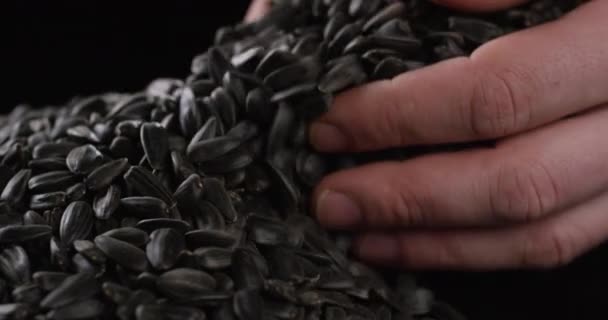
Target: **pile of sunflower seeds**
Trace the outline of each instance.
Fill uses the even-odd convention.
[[[349,236],[324,232],[309,214],[308,197],[311,188],[328,172],[382,157],[380,153],[361,161],[349,155],[331,156],[315,153],[307,144],[307,124],[328,109],[335,94],[373,80],[383,79],[452,57],[470,54],[476,47],[500,35],[557,18],[576,4],[565,1],[537,1],[523,7],[487,16],[461,16],[423,1],[353,0],[276,1],[270,14],[255,23],[220,28],[213,48],[193,59],[192,74],[185,79],[157,79],[141,92],[104,94],[76,98],[62,106],[35,108],[22,104],[0,120],[0,319],[215,319],[219,320],[300,319],[409,319],[442,320],[463,319],[451,306],[434,298],[432,291],[417,285],[413,274],[383,274],[349,257]]]

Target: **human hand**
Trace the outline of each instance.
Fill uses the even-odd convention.
[[[245,20],[246,22],[250,22],[256,20],[261,17],[268,12],[268,11],[270,7],[270,0],[252,0],[252,2],[246,14]]]
[[[553,267],[565,264],[608,238],[608,44],[606,40],[608,1],[590,1],[557,21],[501,37],[482,46],[467,58],[456,58],[401,75],[391,80],[372,83],[345,93],[338,97],[329,112],[312,125],[310,137],[315,148],[325,152],[366,151],[399,146],[424,145],[498,139],[497,147],[423,156],[408,161],[379,163],[338,172],[324,179],[315,192],[316,215],[322,224],[330,228],[356,231],[355,252],[362,258],[374,263],[415,268],[460,268],[477,270],[528,267]],[[522,1],[442,0],[447,4],[458,4],[469,9],[481,4],[503,7]]]

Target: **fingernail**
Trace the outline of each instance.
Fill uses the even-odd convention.
[[[352,228],[360,224],[362,217],[362,212],[358,205],[349,197],[341,193],[329,190],[325,190],[318,198],[316,206],[316,214],[321,224],[329,227],[345,229],[346,228]]]
[[[393,236],[387,235],[377,235],[366,235],[359,238],[356,243],[356,251],[357,255],[364,259],[385,264],[391,264],[398,260],[399,254],[399,239]]]
[[[310,132],[310,138],[311,142],[315,147],[321,151],[325,151],[329,152],[336,151],[342,151],[346,149],[348,145],[348,139],[344,133],[340,129],[333,125],[326,123],[320,122],[316,122],[311,125]]]

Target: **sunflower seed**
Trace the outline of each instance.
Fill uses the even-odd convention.
[[[158,278],[157,285],[159,291],[172,298],[180,300],[191,300],[196,299],[197,296],[211,292],[216,288],[216,281],[212,276],[200,270],[184,268],[178,268],[165,272]]]
[[[99,249],[110,259],[122,266],[130,270],[142,272],[146,270],[148,265],[145,252],[132,244],[107,236],[102,235],[96,237],[94,242]]]
[[[35,224],[40,225],[46,225],[46,222],[42,216],[36,212],[32,210],[29,210],[24,214],[23,219],[23,224],[26,225],[31,225]]]
[[[87,202],[81,201],[77,201],[69,204],[62,215],[59,232],[61,241],[65,245],[72,243],[76,240],[86,239],[91,232],[94,224],[94,214],[92,208]]]
[[[66,278],[70,276],[70,274],[62,272],[43,271],[39,271],[32,275],[32,279],[42,290],[47,291],[51,291],[57,288]]]
[[[104,192],[96,194],[93,203],[93,208],[97,219],[106,220],[110,218],[119,206],[120,202],[121,190],[119,186],[115,185],[110,185]]]
[[[147,196],[162,199],[167,205],[171,205],[174,203],[174,199],[172,195],[154,175],[144,168],[140,166],[132,166],[124,175],[124,180],[136,191],[142,196]]]
[[[84,300],[96,294],[100,290],[93,275],[86,273],[79,273],[66,278],[53,290],[48,293],[43,299],[40,304],[43,308],[56,308],[68,305],[74,302]]]
[[[193,252],[195,258],[199,266],[207,270],[217,270],[224,269],[230,266],[232,262],[232,250],[221,248],[208,247],[204,248],[199,248]]]
[[[86,186],[84,183],[80,182],[73,185],[68,188],[67,187],[66,193],[67,201],[72,202],[80,200],[82,200],[84,196],[85,196],[87,191]]]
[[[66,159],[61,157],[51,157],[49,158],[43,158],[30,160],[28,163],[30,169],[35,172],[60,171],[67,169],[66,164]]]
[[[100,301],[96,299],[87,299],[54,309],[47,314],[48,319],[63,320],[70,320],[83,319],[94,318],[100,316],[103,312],[105,308],[104,304]]]
[[[46,238],[50,236],[52,230],[50,226],[46,225],[11,225],[0,228],[0,244],[19,243],[37,239]]]
[[[202,162],[211,160],[215,159],[232,151],[239,147],[242,143],[242,140],[229,136],[223,136],[221,137],[212,138],[193,144],[188,153],[188,157],[193,161],[198,162]]]
[[[112,282],[104,282],[102,285],[102,290],[104,295],[108,297],[111,301],[117,304],[121,304],[128,300],[132,293],[130,289],[119,284]]]
[[[177,219],[161,218],[155,219],[147,219],[139,221],[136,226],[137,228],[151,232],[158,229],[163,228],[170,228],[175,230],[182,234],[191,229],[191,227],[189,223],[185,221]]]
[[[148,234],[140,229],[135,228],[131,227],[122,227],[124,228],[119,228],[108,231],[103,234],[103,236],[111,237],[119,240],[127,242],[131,244],[136,247],[141,247],[149,242],[149,238]]]
[[[71,185],[76,181],[76,177],[69,171],[53,171],[31,177],[28,182],[28,187],[30,191],[35,192],[48,192],[56,190],[60,190],[65,189]]]
[[[168,208],[166,204],[163,200],[153,197],[129,197],[120,199],[120,205],[128,210],[129,214],[142,219],[159,218],[166,217],[167,215]]]
[[[125,158],[115,160],[111,161],[99,167],[94,170],[87,176],[86,181],[87,188],[95,191],[103,189],[109,186],[115,178],[119,176],[129,168],[129,161]]]
[[[145,152],[148,161],[153,169],[162,170],[165,166],[167,157],[169,153],[169,144],[167,132],[159,123],[146,123],[141,126],[141,143]]]
[[[104,162],[104,157],[102,153],[98,150],[92,145],[88,144],[83,146],[75,148],[67,155],[66,162],[67,166],[72,173],[79,174],[88,174]]]
[[[33,150],[32,155],[34,159],[39,159],[53,157],[58,157],[65,158],[70,153],[72,149],[78,146],[76,143],[70,142],[49,142],[47,143],[42,143],[37,145]]]
[[[235,293],[233,303],[234,312],[238,319],[243,320],[259,320],[263,319],[263,301],[258,290],[256,289],[248,289],[244,290],[241,290]]]
[[[181,306],[161,305],[155,305],[150,304],[146,305],[139,305],[135,311],[136,319],[141,320],[166,319],[167,320],[205,320],[206,318],[205,313],[197,308]]]
[[[150,236],[150,241],[146,247],[146,253],[148,260],[153,267],[158,270],[165,270],[173,267],[176,263],[181,253],[185,248],[185,241],[183,235],[173,229],[165,228],[159,229],[152,232]]]
[[[196,231],[191,231],[185,234],[186,240],[188,244],[191,248],[210,247],[219,247],[226,248],[230,247],[236,243],[236,239],[233,234],[226,232],[222,231],[208,230],[194,230]]]
[[[227,220],[228,221],[236,221],[237,217],[237,213],[229,196],[221,181],[215,178],[203,178],[203,184],[206,189],[205,196],[208,201],[212,204],[217,207]]]
[[[19,284],[26,283],[30,281],[31,276],[30,261],[26,252],[21,246],[11,246],[4,249],[0,254],[0,273],[3,275],[5,279],[12,283]]]
[[[0,197],[0,200],[9,202],[13,204],[21,202],[25,193],[29,181],[31,176],[31,170],[27,169],[23,169],[16,173],[8,182],[4,188]]]

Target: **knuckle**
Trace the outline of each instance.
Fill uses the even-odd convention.
[[[407,115],[410,110],[418,110],[414,95],[410,95],[406,98],[399,94],[402,90],[402,84],[398,78],[386,80],[386,84],[382,99],[384,100],[383,108],[379,108],[381,124],[375,127],[374,131],[380,133],[379,140],[385,143],[388,141],[391,146],[398,146],[407,144],[407,140],[410,140],[417,135],[412,130],[413,126],[409,125],[408,120],[411,119]]]
[[[492,212],[500,218],[520,222],[533,221],[545,215],[557,206],[559,194],[558,186],[555,179],[550,172],[544,165],[532,162],[515,161],[503,164],[497,171],[494,181],[495,185],[490,188],[490,203]]]
[[[483,138],[493,138],[502,137],[519,131],[527,127],[529,124],[531,116],[531,100],[529,75],[528,77],[525,72],[513,69],[507,69],[497,72],[489,72],[480,77],[478,82],[473,91],[469,107],[470,117],[470,127],[472,132],[476,137]]]
[[[576,257],[576,239],[571,233],[562,231],[557,228],[537,232],[532,234],[527,238],[522,251],[522,265],[537,268],[555,268],[567,265]]]
[[[407,187],[401,185],[395,195],[395,199],[392,201],[390,211],[393,219],[396,224],[404,226],[423,226],[427,225],[427,219],[424,212],[423,213],[421,202],[418,196]]]

